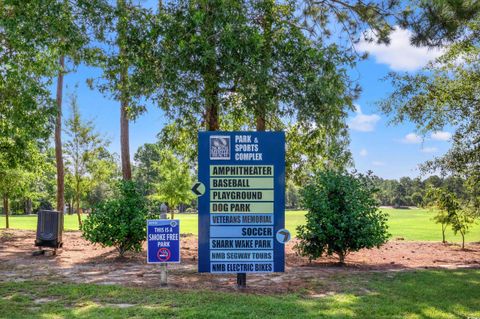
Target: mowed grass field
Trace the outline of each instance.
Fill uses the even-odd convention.
[[[480,318],[480,270],[470,270],[439,270],[381,273],[369,273],[346,275],[338,275],[335,279],[335,291],[325,294],[314,295],[301,293],[281,295],[262,295],[228,292],[197,290],[156,289],[140,287],[136,288],[112,285],[72,284],[44,282],[0,282],[0,318],[40,318],[44,319],[73,318],[226,318],[357,318]]]
[[[412,241],[441,241],[441,226],[432,220],[434,213],[427,209],[401,209],[383,208],[381,209],[389,214],[389,231],[392,235],[391,239],[401,238]],[[198,234],[198,216],[195,214],[177,214],[176,218],[180,219],[182,233]],[[10,216],[10,227],[16,229],[27,229],[32,230],[36,229],[36,225],[37,219],[35,214],[30,216]],[[305,211],[286,211],[286,226],[295,236],[297,226],[305,223]],[[473,225],[466,237],[466,241],[471,242],[480,242],[480,226],[477,221],[477,224]],[[65,215],[65,230],[78,230],[78,223],[76,215]],[[459,234],[455,236],[449,227],[446,236],[448,242],[461,242],[461,237]],[[5,216],[0,216],[0,228],[5,228]]]

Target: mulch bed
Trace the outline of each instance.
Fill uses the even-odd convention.
[[[81,237],[81,232],[65,232],[63,236],[64,247],[57,256],[32,256],[35,232],[22,230],[1,230],[0,235],[0,281],[51,280],[62,282],[109,284],[118,284],[134,286],[159,287],[160,266],[146,264],[146,248],[140,253],[132,253],[123,258],[118,258],[115,249],[92,245]],[[322,258],[311,262],[306,258],[301,257],[294,251],[295,239],[286,245],[286,273],[248,275],[248,292],[261,293],[280,293],[314,289],[322,282],[323,291],[331,289],[328,279],[335,275],[368,272],[381,272],[436,268],[441,269],[480,268],[480,243],[468,243],[465,251],[457,245],[444,245],[438,242],[413,242],[397,240],[391,241],[378,249],[362,250],[346,257],[347,266],[338,266],[335,256]],[[169,288],[194,289],[199,288],[229,290],[235,290],[236,275],[221,275],[201,274],[197,273],[197,237],[192,235],[182,236],[181,264],[169,264]]]

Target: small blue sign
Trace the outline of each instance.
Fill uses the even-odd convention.
[[[285,244],[291,237],[285,230],[285,134],[281,132],[235,132],[214,131],[198,133],[198,182],[204,185],[201,192],[197,191],[200,187],[194,187],[194,193],[198,194],[199,220],[199,272],[222,273],[256,273],[283,272],[285,268]]]
[[[147,263],[180,263],[180,231],[179,220],[147,220]]]

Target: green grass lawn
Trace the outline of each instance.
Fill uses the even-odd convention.
[[[388,224],[392,239],[401,238],[412,241],[441,241],[442,237],[441,232],[441,226],[435,223],[431,218],[435,215],[428,209],[403,209],[383,208],[380,210],[387,212],[389,216]],[[295,230],[297,225],[303,224],[305,220],[304,216],[306,211],[286,211],[286,228],[296,233]],[[474,224],[466,236],[466,241],[471,242],[480,242],[480,224]],[[454,235],[449,227],[446,233],[447,242],[461,242],[461,234]]]
[[[10,228],[14,229],[35,230],[37,226],[37,215],[14,215],[9,217]],[[78,219],[77,215],[64,215],[64,230],[79,230]],[[5,228],[5,216],[1,214],[0,223],[0,228]]]
[[[425,318],[480,318],[480,270],[439,270],[393,273],[347,274],[336,276],[337,293],[315,298],[300,293],[284,295],[257,295],[241,293],[197,290],[188,291],[171,289],[131,288],[116,286],[102,286],[90,284],[59,284],[44,282],[14,282],[0,283],[0,318],[41,318],[45,319],[70,318],[239,318]]]
[[[441,225],[435,223],[432,219],[434,213],[427,209],[382,209],[387,212],[388,212],[390,217],[388,223],[389,227],[389,231],[392,235],[392,238],[396,238],[401,237],[407,240],[434,241],[441,241]],[[466,236],[466,241],[471,242],[480,242],[480,226],[477,221],[469,231]],[[452,242],[461,242],[461,234],[454,235],[450,227],[448,227],[446,234],[447,241]]]
[[[426,209],[399,209],[383,208],[390,216],[388,223],[390,232],[393,239],[401,237],[406,240],[437,241],[441,241],[441,226],[432,222],[433,213]],[[187,233],[198,234],[197,214],[178,214],[175,216],[181,220],[181,225],[182,233]],[[12,216],[10,219],[10,227],[18,229],[30,229],[32,230],[36,228],[36,215],[30,216]],[[286,227],[295,235],[297,226],[305,223],[305,211],[286,211]],[[470,230],[466,237],[466,241],[471,242],[480,242],[480,226],[477,222]],[[76,215],[65,215],[65,230],[78,230],[78,224]],[[449,228],[446,235],[449,242],[461,242],[460,235],[455,236]],[[0,222],[0,228],[5,228],[5,217],[1,215]]]

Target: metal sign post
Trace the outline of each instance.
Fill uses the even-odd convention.
[[[168,285],[167,276],[167,263],[162,263],[160,267],[161,267],[160,280],[160,284],[163,288],[164,287]]]
[[[285,136],[283,132],[199,132],[199,166],[198,181],[192,189],[199,197],[199,272],[221,273],[237,273],[237,287],[246,288],[246,273],[284,272],[284,243],[277,240],[276,232],[284,229],[285,217]]]
[[[247,277],[246,273],[237,273],[237,288],[243,289],[246,288],[247,284]]]

